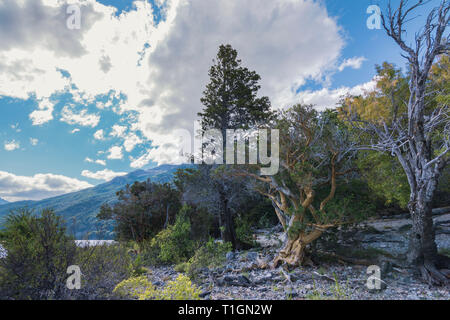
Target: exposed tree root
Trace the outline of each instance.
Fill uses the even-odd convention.
[[[424,263],[419,266],[419,269],[423,280],[427,283],[431,285],[439,286],[450,285],[450,280],[445,273],[440,271],[436,266],[436,264],[428,260],[425,260]]]
[[[307,245],[303,243],[299,238],[295,240],[289,240],[283,249],[279,253],[274,260],[272,264],[272,268],[276,268],[280,265],[284,265],[289,268],[293,268],[298,267],[304,265],[314,265],[310,257],[308,256],[306,248]]]

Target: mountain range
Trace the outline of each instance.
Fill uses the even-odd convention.
[[[5,199],[0,198],[0,205],[6,204],[9,202],[5,200],[3,200]]]
[[[5,217],[13,210],[24,208],[28,208],[33,210],[38,213],[43,209],[47,208],[51,208],[65,219],[69,231],[74,234],[77,239],[97,239],[101,238],[105,239],[109,239],[113,236],[111,223],[105,229],[99,227],[103,224],[97,220],[96,216],[102,204],[105,203],[113,204],[116,200],[116,192],[122,189],[128,184],[149,179],[153,182],[158,182],[162,183],[171,181],[174,173],[178,169],[187,167],[191,165],[162,165],[158,167],[146,170],[140,170],[134,171],[126,175],[117,177],[105,183],[93,187],[70,193],[37,201],[23,201],[8,203],[0,203],[0,225]]]

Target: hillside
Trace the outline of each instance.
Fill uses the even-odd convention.
[[[3,200],[5,199],[0,198],[0,205],[6,204],[9,202],[5,200]]]
[[[112,238],[111,225],[107,231],[100,234],[96,231],[99,229],[100,224],[96,218],[100,206],[104,203],[112,203],[117,200],[115,193],[119,190],[124,188],[128,184],[149,179],[154,182],[167,182],[171,181],[173,174],[177,169],[187,167],[188,165],[177,166],[175,165],[163,165],[158,167],[146,170],[138,170],[130,173],[124,176],[117,177],[108,182],[98,185],[94,187],[38,201],[23,201],[4,204],[0,205],[0,225],[4,218],[10,211],[25,207],[38,211],[47,208],[53,208],[57,214],[62,215],[68,223],[69,230],[74,233],[78,239],[85,238],[89,232],[89,239],[104,238]]]

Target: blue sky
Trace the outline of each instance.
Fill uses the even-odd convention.
[[[55,30],[52,18],[65,13],[45,0],[41,4],[49,16],[48,20],[34,26],[29,24],[33,13],[9,0],[0,8],[0,14],[13,14],[16,9],[17,25],[0,25],[0,41],[6,42],[5,49],[0,49],[0,108],[0,197],[10,201],[44,198],[98,184],[124,173],[168,162],[175,158],[171,135],[176,128],[189,129],[200,107],[199,98],[207,79],[207,70],[219,43],[229,41],[242,55],[243,63],[261,74],[263,78],[263,93],[268,95],[276,107],[299,101],[316,103],[322,108],[332,106],[339,93],[360,93],[362,87],[369,87],[375,72],[375,66],[386,60],[404,66],[398,47],[380,30],[369,30],[366,25],[368,6],[374,4],[384,5],[384,1],[358,0],[327,0],[310,4],[296,4],[290,9],[278,8],[272,0],[259,16],[252,4],[228,6],[223,3],[194,1],[188,5],[172,5],[177,1],[139,1],[135,4],[130,0],[88,0],[93,6],[82,5],[82,29],[71,32]],[[35,42],[25,35],[41,28]],[[269,19],[274,27],[270,30],[265,29],[264,19]],[[417,13],[423,15],[414,21],[419,23],[426,11],[426,7]],[[307,43],[301,40],[317,30]],[[18,36],[10,34],[13,27]],[[256,39],[255,34],[261,35],[262,39]],[[317,13],[317,20],[310,14]],[[283,26],[283,21],[292,22]]]

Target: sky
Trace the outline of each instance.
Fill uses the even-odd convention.
[[[200,98],[208,80],[208,70],[220,44],[230,44],[236,49],[243,64],[262,75],[260,95],[268,95],[274,109],[285,108],[296,103],[313,103],[320,110],[334,107],[343,94],[361,94],[374,87],[375,65],[388,61],[404,67],[404,62],[396,45],[380,30],[367,28],[367,8],[372,5],[387,6],[385,1],[361,0],[209,0],[0,0],[0,197],[8,201],[37,200],[90,187],[135,170],[167,163],[179,163],[185,161],[180,155],[180,129],[192,132],[197,113],[202,109]],[[411,23],[412,30],[426,14],[428,8],[421,8]]]

